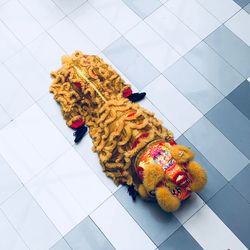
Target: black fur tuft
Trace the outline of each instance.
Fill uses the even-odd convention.
[[[147,93],[143,92],[141,93],[135,93],[131,94],[128,98],[131,102],[137,102],[145,98],[146,94]]]
[[[80,127],[76,129],[76,130],[73,135],[75,136],[74,142],[76,143],[76,144],[80,142],[84,135],[85,135],[87,131],[87,127],[84,125]]]
[[[133,185],[129,186],[128,187],[128,192],[130,196],[131,196],[133,201],[136,201],[137,193],[137,191],[135,190]]]

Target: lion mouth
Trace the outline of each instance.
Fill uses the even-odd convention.
[[[175,177],[174,180],[175,178],[175,184],[179,186],[187,186],[188,184],[188,178],[186,173],[184,172],[180,172],[182,173],[178,173]]]

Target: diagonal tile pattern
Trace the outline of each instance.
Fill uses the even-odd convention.
[[[249,185],[250,171],[250,81],[250,17],[250,0],[149,0],[73,0],[0,0],[0,215],[0,250],[97,250],[101,249],[110,250],[150,249],[154,250],[207,249],[249,249],[250,199]],[[60,66],[60,56],[80,50],[87,54],[97,54],[113,66],[134,89],[147,92],[147,98],[139,104],[154,112],[167,128],[173,131],[177,142],[192,148],[196,155],[196,159],[207,171],[209,181],[204,190],[185,201],[177,212],[170,214],[163,212],[155,203],[145,202],[138,198],[134,203],[124,187],[117,187],[103,172],[97,156],[91,151],[92,143],[88,134],[77,146],[73,141],[72,130],[67,127],[61,115],[59,106],[48,92],[50,81],[49,73]]]

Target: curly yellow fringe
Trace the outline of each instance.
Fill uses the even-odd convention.
[[[119,75],[107,64],[103,60],[96,56],[86,56],[80,52],[76,52],[71,56],[66,56],[62,58],[63,67],[51,74],[53,81],[50,90],[54,95],[55,100],[60,104],[64,118],[69,126],[76,120],[82,117],[89,129],[89,133],[93,141],[93,151],[98,153],[101,164],[106,175],[112,178],[116,184],[135,184],[133,173],[133,162],[137,154],[150,142],[157,139],[171,140],[173,137],[172,133],[163,127],[160,121],[156,119],[152,113],[122,97],[122,92],[130,86],[125,84]],[[80,77],[75,70],[75,64],[87,74],[87,79]],[[135,141],[141,133],[147,133],[148,136],[140,140],[136,147],[132,146]],[[75,88],[73,84],[71,84],[76,82],[81,84],[81,91]],[[90,80],[98,90],[97,92],[89,83]],[[104,98],[100,98],[99,91]]]

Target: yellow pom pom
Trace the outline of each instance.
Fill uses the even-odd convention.
[[[177,162],[178,163],[185,163],[193,159],[194,155],[192,151],[187,147],[180,145],[174,145],[171,149],[171,153],[173,157]]]
[[[180,201],[177,197],[172,194],[168,188],[164,187],[158,187],[156,191],[156,198],[159,205],[164,211],[169,212],[173,212],[178,209],[180,205]]]
[[[138,192],[142,199],[146,199],[145,200],[149,198],[149,196],[144,186],[145,185],[140,184],[142,185],[139,185],[138,190]]]
[[[164,171],[160,165],[153,164],[146,166],[146,167],[143,174],[144,180],[143,178],[143,183],[147,191],[149,191],[154,190],[157,184],[163,179],[164,175]]]
[[[193,161],[189,163],[187,167],[188,172],[190,173],[193,179],[190,187],[192,191],[196,192],[201,191],[202,188],[206,185],[207,181],[207,175],[205,171],[197,162]]]

